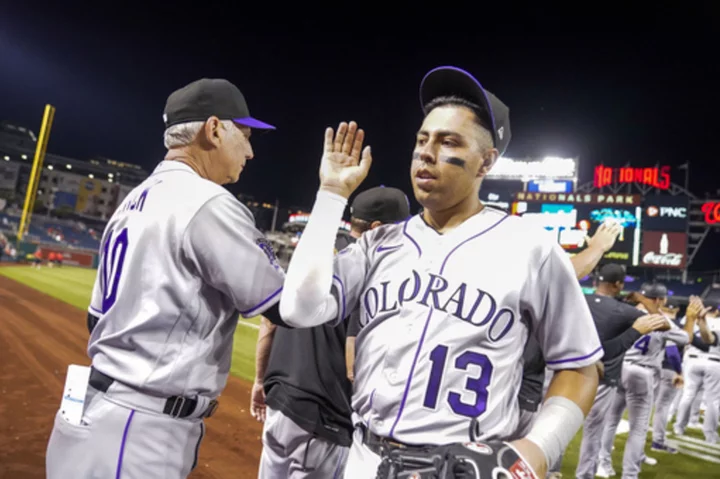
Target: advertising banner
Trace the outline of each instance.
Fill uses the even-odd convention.
[[[603,222],[610,220],[618,222],[622,227],[621,233],[613,248],[604,255],[605,260],[627,265],[637,265],[639,256],[639,244],[640,228],[642,210],[640,206],[612,207],[605,207],[601,205],[585,204],[530,203],[515,203],[513,213],[523,217],[532,225],[544,231],[560,244],[563,249],[571,256],[583,251],[587,246],[587,237],[594,235],[597,229]]]
[[[641,195],[635,194],[609,194],[581,193],[551,193],[529,192],[520,192],[515,194],[515,201],[547,203],[589,204],[604,205],[635,206],[640,205],[642,200]]]
[[[530,180],[527,185],[527,192],[550,193],[570,193],[574,190],[573,181],[569,180]]]
[[[689,213],[689,198],[685,196],[657,195],[650,195],[645,197],[643,207],[643,227],[648,230],[657,231],[686,232],[688,223]]]
[[[102,210],[100,202],[102,191],[103,182],[99,180],[86,178],[82,181],[80,185],[77,193],[76,212],[80,214],[97,217],[101,216]]]
[[[644,231],[642,238],[641,266],[674,269],[684,269],[687,262],[687,233],[674,232]]]
[[[58,191],[53,194],[53,209],[60,209],[67,208],[74,209],[77,202],[77,194],[68,192]]]
[[[720,226],[720,201],[716,200],[706,201],[701,207],[701,210],[705,224],[709,226]]]
[[[13,190],[16,188],[17,182],[19,176],[20,164],[2,161],[0,164],[0,190]]]

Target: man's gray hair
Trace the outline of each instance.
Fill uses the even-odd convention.
[[[206,123],[202,121],[196,121],[173,125],[167,128],[164,133],[164,144],[167,149],[182,147],[187,146],[194,142],[198,134]],[[234,131],[234,123],[230,120],[223,120],[221,122],[226,129],[230,131]]]

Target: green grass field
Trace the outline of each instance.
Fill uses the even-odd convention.
[[[27,285],[84,310],[88,306],[96,270],[68,267],[35,269],[23,266],[0,267],[0,274]],[[682,447],[680,454],[671,456],[663,453],[654,453],[649,450],[649,439],[647,454],[659,461],[655,466],[644,466],[640,479],[720,478],[720,446],[713,448],[684,441],[679,443]],[[241,320],[235,334],[232,368],[232,374],[251,381],[254,377],[254,359],[259,317]],[[562,468],[563,478],[573,478],[580,448],[580,433],[573,441],[566,452]],[[627,434],[619,434],[616,438],[613,460],[614,466],[618,474],[622,469],[622,454]],[[700,431],[688,430],[686,434],[689,438],[702,439]],[[709,456],[710,460],[699,456]]]

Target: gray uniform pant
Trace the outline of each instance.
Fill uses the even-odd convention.
[[[604,384],[600,384],[592,407],[584,422],[581,446],[576,473],[576,478],[580,479],[584,478],[588,479],[592,479],[596,474],[599,462],[598,461],[602,438],[608,413],[614,401],[616,393],[616,387],[612,387]]]
[[[684,386],[678,407],[675,425],[674,427],[677,432],[683,433],[689,419],[691,412],[691,407],[695,401],[699,401],[703,398],[699,394],[700,387],[703,386],[707,394],[708,389],[705,381],[707,361],[705,359],[693,358],[689,358],[686,362],[684,370]]]
[[[118,404],[89,386],[82,425],[69,424],[58,410],[48,445],[46,456],[46,478],[51,479],[70,479],[105,478],[142,479],[152,478],[185,479],[195,467],[200,443],[204,434],[204,426],[201,419],[176,419],[164,414]]]
[[[263,479],[285,478],[290,479],[326,479],[343,478],[349,448],[338,445],[317,437],[306,431],[281,412],[268,407],[262,436],[263,448],[261,456],[258,478]]]
[[[622,479],[637,479],[644,458],[644,450],[646,439],[653,394],[653,384],[654,370],[649,368],[625,362],[622,371],[621,388],[618,388],[615,398],[608,414],[607,421],[602,437],[599,461],[605,467],[612,467],[611,453],[616,431],[626,405],[627,405],[630,427],[630,431],[625,447],[623,459]]]
[[[673,380],[676,374],[673,370],[662,369],[660,375],[660,382],[654,404],[655,408],[653,418],[653,425],[652,442],[663,444],[665,443],[667,425],[670,417],[669,412],[678,392],[677,388],[673,384]]]
[[[720,362],[708,360],[706,367],[704,400],[706,408],[703,429],[706,440],[710,442],[716,443],[720,440],[717,431],[720,420]]]

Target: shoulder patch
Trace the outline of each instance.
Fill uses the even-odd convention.
[[[256,241],[257,246],[264,252],[268,259],[271,265],[276,269],[280,270],[281,268],[276,255],[272,246],[268,239],[261,235]]]

